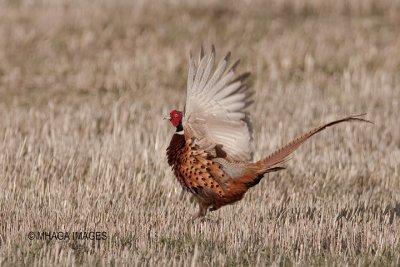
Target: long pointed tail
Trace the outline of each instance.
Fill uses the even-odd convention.
[[[275,166],[285,161],[286,158],[292,153],[302,144],[311,137],[316,134],[320,132],[326,128],[343,122],[350,121],[358,121],[362,122],[373,123],[370,121],[359,117],[366,115],[367,114],[362,114],[358,115],[352,116],[337,120],[331,122],[315,128],[307,133],[300,136],[274,152],[265,158],[257,162],[260,170],[260,175],[268,172],[277,170]]]

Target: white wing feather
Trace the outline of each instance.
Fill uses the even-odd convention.
[[[249,105],[251,94],[246,90],[248,86],[244,82],[248,75],[236,76],[235,71],[238,62],[227,71],[227,67],[230,53],[219,63],[214,72],[215,51],[213,46],[212,51],[208,56],[204,56],[202,51],[197,65],[191,54],[189,61],[189,67],[187,87],[187,95],[185,108],[184,127],[190,135],[201,148],[210,153],[215,152],[215,145],[222,145],[222,150],[226,152],[231,159],[241,161],[248,161],[252,159],[251,139],[251,127],[245,109]]]

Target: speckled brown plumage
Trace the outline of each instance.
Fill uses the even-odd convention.
[[[167,150],[168,163],[172,168],[176,177],[184,189],[191,192],[199,197],[209,197],[215,199],[223,197],[223,192],[221,186],[221,181],[225,175],[220,166],[217,162],[214,162],[208,158],[207,154],[196,145],[193,144],[191,139],[187,140],[186,141],[184,135],[174,134]]]

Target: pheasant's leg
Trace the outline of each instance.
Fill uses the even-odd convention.
[[[215,211],[219,209],[221,207],[219,206],[214,206],[216,205],[212,206],[209,210],[211,213],[211,211]]]
[[[201,217],[201,221],[205,221],[213,223],[219,223],[220,219],[216,217],[214,217],[210,215],[208,215],[207,218],[203,217],[202,219]],[[213,206],[208,209],[209,213],[210,212],[218,210],[221,207],[219,206]]]
[[[201,218],[205,216],[207,212],[208,205],[203,204],[205,203],[198,202],[199,206],[199,212],[192,217],[192,221],[196,220],[197,218]]]

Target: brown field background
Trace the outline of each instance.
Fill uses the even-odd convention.
[[[58,265],[247,266],[263,265],[284,266],[334,265],[345,266],[400,266],[400,1],[371,1],[279,0],[234,2],[206,1],[189,3],[185,1],[48,1],[8,0],[0,3],[0,265],[18,265],[54,266]],[[218,58],[231,50],[234,58],[242,58],[240,71],[251,71],[256,103],[251,108],[254,126],[255,158],[259,159],[299,134],[321,123],[344,116],[366,112],[375,125],[347,123],[321,133],[298,150],[286,164],[287,170],[269,175],[240,202],[209,214],[209,221],[186,222],[198,209],[188,193],[183,193],[166,162],[165,151],[174,130],[163,118],[173,108],[183,108],[189,50],[198,53],[201,42],[208,48],[215,43]],[[28,240],[29,231],[107,231],[107,239],[99,241]]]

